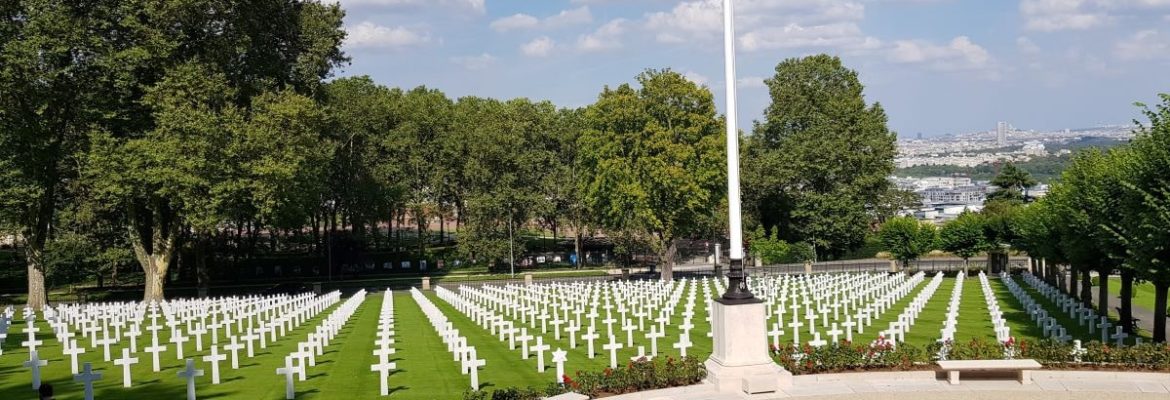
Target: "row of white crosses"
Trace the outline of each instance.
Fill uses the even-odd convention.
[[[617,350],[634,347],[636,337],[644,337],[651,342],[651,351],[647,355],[645,346],[639,346],[639,355],[634,360],[652,357],[657,353],[657,339],[665,337],[666,327],[685,293],[688,297],[688,305],[683,312],[684,321],[680,326],[680,340],[675,345],[683,355],[692,344],[689,339],[689,332],[693,325],[689,318],[694,316],[694,280],[683,279],[674,282],[648,281],[601,282],[536,285],[512,285],[501,287],[486,285],[478,288],[461,286],[457,295],[441,294],[442,298],[501,340],[509,342],[509,348],[514,349],[520,344],[521,358],[526,359],[529,353],[526,348],[529,341],[536,339],[538,348],[547,346],[544,335],[552,335],[554,340],[568,339],[570,348],[578,347],[578,336],[587,349],[587,356],[592,359],[596,354],[595,342],[600,338],[609,339],[600,347],[610,353],[610,366],[617,366]],[[543,356],[538,354],[538,369]],[[438,293],[450,293],[443,289]]]
[[[1080,325],[1088,329],[1090,335],[1099,334],[1102,343],[1107,343],[1112,339],[1116,346],[1123,346],[1129,336],[1122,326],[1116,326],[1105,316],[1099,316],[1094,308],[1085,306],[1080,302],[1067,295],[1036,276],[1027,273],[1022,275],[1025,282],[1061,308],[1061,310]],[[1135,344],[1141,344],[1141,337],[1134,337]],[[1112,327],[1113,333],[1109,334]]]
[[[1060,324],[1055,317],[1050,316],[1044,306],[1036,301],[1021,287],[1012,279],[1011,275],[1005,273],[1001,273],[1001,281],[1008,289],[1024,308],[1034,322],[1043,329],[1043,335],[1057,340],[1063,342],[1068,342],[1071,338],[1065,327]]]
[[[978,276],[980,281],[980,285],[996,337],[997,342],[1003,343],[1009,341],[1011,337],[1011,331],[1010,327],[1006,325],[1006,321],[1003,317],[1003,313],[1000,309],[998,300],[994,292],[986,275],[981,271]]]
[[[308,367],[316,367],[316,357],[324,354],[324,350],[339,333],[366,298],[366,291],[361,289],[350,297],[317,324],[313,332],[308,333],[306,341],[298,342],[297,349],[284,357],[284,366],[276,369],[276,374],[285,376],[285,399],[295,399],[295,387],[293,376],[296,375],[300,381],[305,381]],[[218,377],[212,378],[217,381]]]
[[[392,347],[395,343],[395,324],[393,294],[388,288],[383,294],[382,299],[377,330],[377,338],[374,343],[376,347],[372,355],[378,357],[378,362],[371,366],[371,371],[379,374],[380,395],[385,396],[389,395],[388,379],[391,371],[397,368],[396,363],[389,360],[389,356],[395,354],[396,350]]]
[[[420,290],[411,287],[411,296],[423,311],[429,322],[453,356],[453,361],[459,362],[462,373],[470,375],[470,382],[472,390],[479,391],[478,369],[486,365],[486,360],[478,358],[475,346],[469,346],[466,337],[461,335],[458,329],[454,329],[454,325]]]
[[[249,358],[253,355],[252,344],[256,332],[260,332],[261,346],[265,346],[269,337],[273,340],[336,302],[340,294],[335,292],[315,298],[312,294],[293,296],[259,296],[153,302],[92,303],[83,305],[66,304],[55,307],[46,307],[43,313],[55,337],[62,345],[64,354],[69,357],[73,374],[88,387],[101,375],[90,372],[79,372],[77,358],[89,349],[96,351],[100,348],[105,360],[121,368],[124,388],[132,385],[131,367],[138,362],[138,338],[143,335],[143,325],[150,334],[150,345],[142,350],[151,353],[153,371],[161,371],[160,353],[167,351],[167,346],[159,342],[158,331],[168,328],[177,359],[185,360],[187,366],[178,376],[188,379],[188,398],[194,399],[194,378],[202,375],[202,371],[194,369],[194,359],[184,357],[184,344],[194,338],[197,352],[203,352],[204,338],[209,333],[210,354],[202,358],[212,366],[213,384],[218,384],[219,363],[227,358],[219,352],[220,329],[233,343],[222,347],[231,354],[233,370],[239,368],[238,352],[243,349],[232,331],[247,332]],[[47,360],[40,360],[35,348],[44,342],[37,339],[36,313],[26,310],[28,340],[21,344],[29,349],[30,360],[24,364],[32,371],[34,390],[40,386],[39,369],[47,365]],[[114,345],[123,346],[121,358],[113,359],[109,348]],[[260,329],[252,330],[255,323]],[[161,316],[164,324],[158,323]]]
[[[439,287],[435,292],[438,297],[454,307],[458,311],[473,320],[478,321],[495,321],[502,320],[506,322],[501,324],[501,331],[508,330],[509,334],[510,349],[515,350],[518,341],[522,348],[522,359],[527,359],[534,353],[537,360],[537,372],[545,372],[545,352],[551,349],[551,345],[545,343],[543,336],[535,336],[529,335],[526,327],[517,332],[513,327],[512,321],[506,321],[504,317],[487,308],[465,299],[445,288]],[[556,382],[561,383],[564,369],[564,364],[567,360],[567,352],[559,348],[552,352],[552,360],[558,372]],[[470,365],[464,365],[464,373],[469,372]],[[528,346],[528,342],[535,338],[534,346]],[[464,363],[473,358],[464,357]],[[460,343],[451,347],[457,347],[463,343]],[[503,334],[500,335],[502,341]]]
[[[768,333],[775,347],[780,347],[780,336],[784,335],[785,319],[791,319],[787,324],[792,343],[802,346],[801,331],[805,330],[812,338],[806,343],[818,347],[829,343],[821,335],[821,329],[826,329],[834,344],[840,342],[842,333],[846,341],[852,341],[855,332],[860,334],[899,300],[905,297],[924,280],[924,274],[919,273],[909,277],[903,274],[842,274],[788,275],[753,277],[748,281],[753,292],[764,299],[769,316],[775,318]]]
[[[931,280],[911,301],[897,317],[895,321],[890,322],[888,329],[879,334],[879,338],[889,338],[892,343],[898,343],[905,342],[905,335],[908,333],[927,303],[933,296],[944,279],[944,275],[940,270]]]
[[[955,283],[947,308],[946,315],[943,326],[940,330],[940,337],[939,342],[953,342],[955,333],[957,328],[957,319],[959,315],[962,295],[965,278],[965,272],[961,271],[955,276]],[[981,274],[980,279],[985,281],[987,279]]]

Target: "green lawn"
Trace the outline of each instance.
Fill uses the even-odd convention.
[[[1133,305],[1139,307],[1152,311],[1156,309],[1155,304],[1156,291],[1153,284],[1148,282],[1134,283],[1134,290]],[[1120,296],[1121,282],[1120,278],[1112,277],[1109,280],[1109,287],[1107,288],[1112,295]]]

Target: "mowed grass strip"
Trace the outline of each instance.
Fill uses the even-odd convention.
[[[394,293],[394,299],[396,318],[396,353],[391,359],[396,361],[398,369],[389,379],[389,386],[395,391],[389,396],[405,399],[442,399],[459,398],[461,393],[470,388],[470,377],[460,374],[460,364],[453,361],[440,337],[430,324],[422,310],[408,293],[404,291]],[[480,372],[481,384],[485,381],[483,373],[493,365],[492,359]],[[373,354],[365,359],[374,362]],[[373,398],[378,392],[373,392],[371,396],[362,398]],[[481,358],[485,357],[479,348]]]
[[[918,346],[925,346],[936,341],[941,335],[940,331],[943,327],[946,320],[946,314],[952,292],[957,280],[952,278],[944,278],[942,282],[931,298],[927,301],[914,324],[906,335],[905,342]],[[960,303],[960,318],[957,322],[961,324],[963,315]],[[923,285],[930,284],[928,279]]]

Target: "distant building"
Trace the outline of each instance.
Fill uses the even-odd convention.
[[[1042,142],[1038,141],[1029,141],[1024,144],[1022,151],[1024,154],[1032,156],[1047,156],[1047,152],[1045,146]]]
[[[917,192],[922,198],[924,202],[932,204],[982,204],[986,198],[987,193],[984,188],[976,186],[962,186],[960,187],[948,188],[938,187],[930,188]]]
[[[1007,145],[1007,138],[1010,128],[1008,123],[1002,121],[997,123],[996,131],[997,145],[1002,147]]]

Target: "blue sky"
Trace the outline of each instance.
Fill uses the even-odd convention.
[[[849,67],[859,71],[869,102],[881,102],[890,116],[890,127],[905,137],[988,130],[1001,120],[1023,129],[1055,129],[1126,123],[1139,116],[1134,101],[1155,102],[1157,93],[1170,91],[1170,0],[736,0],[740,126],[761,118],[769,99],[763,82],[782,59],[820,53],[839,55]],[[472,95],[501,98],[526,97],[572,108],[593,102],[603,86],[629,82],[645,68],[671,68],[712,89],[722,109],[724,85],[722,59],[721,0],[339,0],[347,11],[345,52],[354,60],[337,75],[367,75],[387,86],[439,88],[452,97]]]

